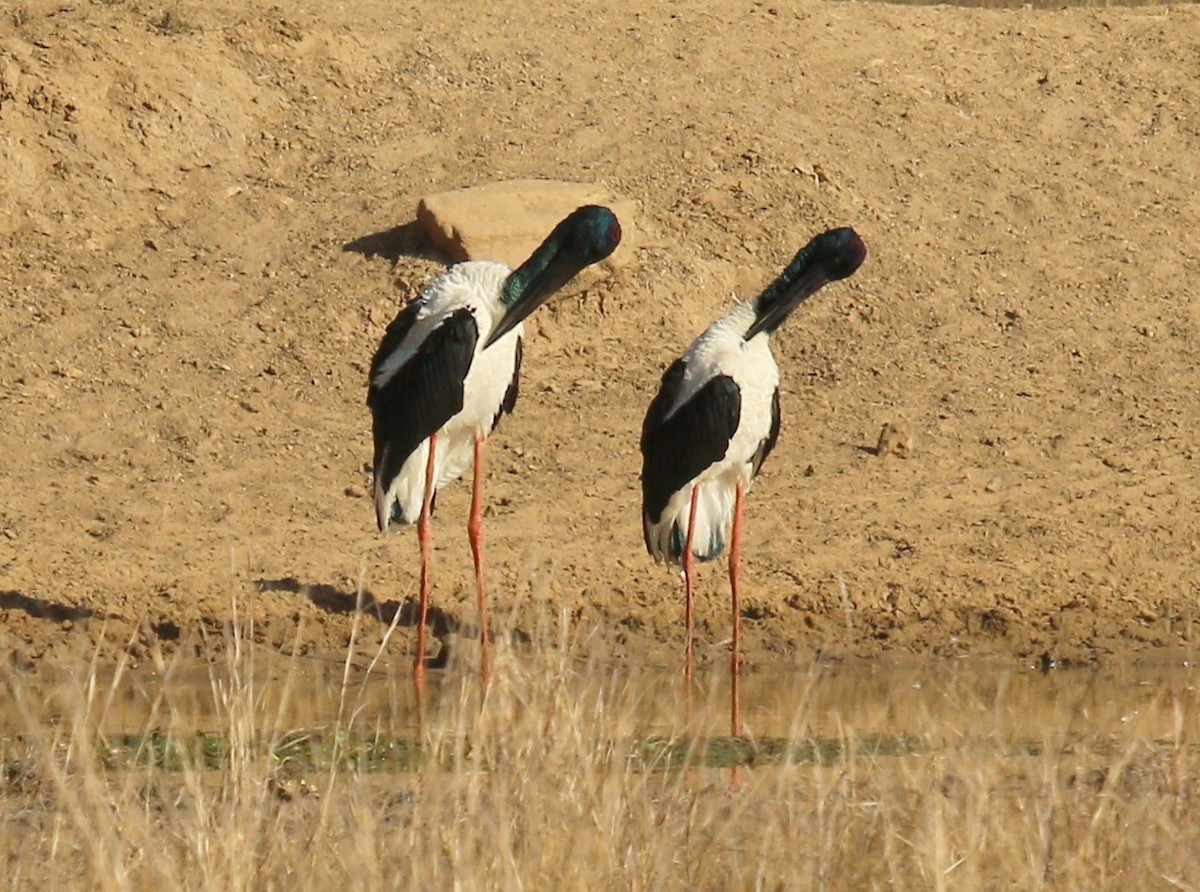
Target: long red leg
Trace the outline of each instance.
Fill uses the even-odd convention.
[[[732,637],[731,672],[731,734],[736,737],[740,735],[739,698],[740,644],[740,596],[739,589],[742,536],[742,518],[744,493],[743,486],[739,483],[736,488],[734,514],[729,559],[729,571],[733,630]]]
[[[416,689],[419,720],[423,720],[423,694],[425,667],[426,636],[430,587],[429,583],[432,539],[430,517],[435,484],[435,462],[437,433],[429,436],[423,500],[418,522],[418,532],[421,556],[421,567],[416,654],[414,660],[414,681]]]
[[[697,482],[693,487],[691,496],[687,532],[683,557],[683,568],[685,580],[685,677],[690,694],[691,683],[693,679],[693,636],[694,620],[693,616],[694,582],[693,578],[695,561],[693,550],[693,543],[696,521],[698,499],[700,487]]]
[[[483,565],[482,493],[483,489],[483,437],[476,437],[474,445],[474,459],[473,490],[468,530],[474,561],[478,599],[478,611],[480,627],[481,663],[481,682],[483,690],[487,689],[491,676],[491,661],[489,643],[489,631],[487,605]]]

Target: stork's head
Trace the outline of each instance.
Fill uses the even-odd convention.
[[[852,228],[844,227],[825,232],[813,240],[808,247],[816,256],[814,262],[824,262],[829,282],[849,277],[861,266],[867,256],[867,250],[863,241]]]
[[[604,206],[589,205],[578,208],[557,225],[549,240],[559,240],[564,252],[575,257],[581,268],[600,261],[611,255],[620,243],[622,233],[619,222],[611,210]]]

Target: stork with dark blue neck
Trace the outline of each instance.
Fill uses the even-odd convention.
[[[648,551],[658,561],[682,565],[685,582],[685,673],[690,683],[693,663],[693,578],[695,561],[709,561],[721,555],[728,545],[733,627],[731,667],[733,735],[739,734],[738,673],[740,658],[740,618],[739,585],[743,499],[777,440],[780,429],[779,371],[769,346],[769,337],[801,303],[828,283],[851,276],[866,258],[866,246],[851,228],[838,228],[819,235],[802,248],[778,278],[758,296],[743,303],[712,324],[666,372],[644,420],[641,439],[644,538]]]
[[[486,593],[484,584],[482,512],[483,444],[503,413],[511,413],[517,401],[524,319],[581,270],[609,256],[620,242],[621,230],[615,215],[605,207],[583,206],[567,216],[517,270],[492,261],[468,261],[455,265],[432,282],[417,299],[404,308],[388,328],[371,364],[367,402],[372,413],[374,448],[374,501],[379,530],[417,522],[421,554],[420,605],[414,673],[419,688],[424,673],[431,539],[430,520],[436,492],[473,466],[473,489],[468,531],[475,564],[484,685],[490,676]]]

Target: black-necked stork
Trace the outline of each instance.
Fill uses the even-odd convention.
[[[374,502],[379,530],[417,522],[421,549],[420,606],[414,673],[419,685],[424,671],[425,635],[429,597],[430,519],[436,492],[462,474],[474,462],[473,489],[468,531],[474,558],[478,597],[484,685],[490,676],[486,600],[482,562],[482,510],[483,444],[503,413],[511,413],[517,401],[524,319],[581,270],[611,255],[621,239],[621,228],[612,211],[600,206],[584,206],[569,214],[516,271],[501,263],[480,260],[458,263],[437,278],[391,322],[371,363],[367,401],[372,414],[374,447]]]
[[[685,673],[690,683],[692,672],[693,562],[717,558],[728,546],[733,626],[731,669],[733,734],[738,735],[738,676],[740,637],[739,577],[743,497],[778,439],[780,427],[779,371],[769,346],[770,336],[798,305],[825,285],[853,274],[866,258],[866,246],[851,228],[839,228],[820,234],[799,251],[779,277],[758,296],[743,303],[712,324],[664,374],[659,392],[649,406],[641,435],[644,539],[648,551],[658,561],[682,565],[685,582]]]

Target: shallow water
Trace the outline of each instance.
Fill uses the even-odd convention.
[[[884,743],[884,751],[905,751],[917,739],[921,749],[984,741],[989,746],[1069,745],[1073,740],[1174,741],[1195,739],[1198,721],[1196,669],[1189,665],[1123,665],[1092,669],[1042,669],[1005,662],[932,660],[907,663],[851,662],[747,671],[742,681],[742,718],[747,737],[776,742],[863,740]],[[339,730],[358,738],[383,735],[392,740],[413,740],[418,734],[414,693],[407,665],[366,672],[331,662],[283,659],[264,650],[238,664],[175,666],[162,673],[143,667],[120,675],[59,672],[11,680],[21,688],[23,709],[0,709],[0,737],[14,738],[37,726],[51,727],[79,716],[84,706],[96,733],[106,737],[137,736],[167,728],[173,737],[223,733],[234,723],[260,736]],[[699,676],[690,699],[679,672],[563,660],[542,671],[503,661],[484,711],[502,725],[533,699],[543,709],[548,700],[579,711],[584,726],[600,728],[614,739],[714,739],[729,733],[726,671],[715,666]],[[464,716],[478,715],[478,684],[473,674],[431,672],[427,692],[427,731],[464,734]],[[546,692],[546,678],[555,672],[560,679]]]

